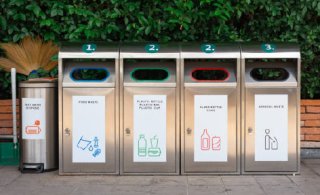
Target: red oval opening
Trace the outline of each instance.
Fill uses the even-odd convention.
[[[197,68],[192,70],[190,75],[193,80],[200,82],[222,82],[228,80],[230,75],[228,71],[222,68]]]

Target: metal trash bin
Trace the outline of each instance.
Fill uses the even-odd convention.
[[[78,43],[61,43],[59,55],[59,139],[60,168],[59,175],[96,174],[119,174],[119,97],[119,71],[119,43],[104,43],[100,42],[92,43]]]
[[[125,43],[121,45],[120,54],[120,82],[121,86],[120,93],[120,138],[121,142],[120,147],[120,174],[168,174],[178,175],[180,172],[179,167],[180,163],[179,146],[180,146],[179,129],[180,120],[179,116],[180,110],[179,87],[179,55],[179,44],[175,43]]]
[[[181,174],[240,174],[240,80],[240,49],[238,43],[181,43],[181,162]]]
[[[288,174],[299,173],[300,167],[300,68],[300,56],[299,45],[295,43],[241,43],[242,67],[241,73],[242,77],[242,90],[241,94],[242,100],[242,153],[242,174]]]
[[[39,173],[58,169],[58,101],[57,80],[46,80],[41,81],[25,81],[19,83],[20,105],[21,120],[20,121],[20,156],[20,166],[19,168],[22,173]]]

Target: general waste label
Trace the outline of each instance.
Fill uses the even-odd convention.
[[[201,46],[201,50],[206,53],[211,53],[215,52],[216,48],[217,47],[213,44],[204,44]]]
[[[157,44],[148,44],[145,46],[145,50],[149,53],[156,53],[160,50],[160,46]]]
[[[271,53],[275,51],[276,50],[276,46],[273,44],[262,44],[261,47],[262,50],[267,53]]]
[[[95,44],[84,44],[82,47],[83,52],[88,53],[92,53],[97,50],[97,45]]]
[[[72,128],[72,162],[77,163],[105,163],[105,100],[105,96],[72,96]]]
[[[288,161],[288,94],[280,95],[273,95],[255,95],[255,161]]]
[[[166,95],[134,95],[134,118],[133,124],[134,132],[134,156],[133,162],[166,162]]]
[[[194,95],[194,126],[195,130],[194,137],[194,162],[227,162],[228,152],[228,95]]]
[[[46,135],[46,123],[45,104],[45,99],[43,98],[22,98],[22,139],[45,139]]]

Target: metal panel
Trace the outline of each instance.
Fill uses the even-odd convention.
[[[151,42],[133,42],[131,43],[122,43],[121,47],[120,58],[135,59],[176,59],[180,57],[179,45],[178,43],[174,43],[156,42],[152,44],[158,44],[161,47],[157,53],[149,53],[145,50],[145,46],[153,43]]]
[[[241,83],[241,117],[241,141],[242,139],[241,148],[242,159],[241,164],[242,174],[288,174],[292,173],[295,174],[300,172],[300,114],[299,110],[300,106],[300,93],[301,75],[300,71],[301,67],[300,51],[298,43],[270,43],[276,45],[276,51],[269,53],[265,53],[261,48],[261,43],[252,43],[240,43],[241,47],[241,76],[242,74]],[[255,169],[256,163],[251,161],[254,160],[254,156],[250,156],[250,154],[246,154],[247,143],[246,139],[247,129],[247,122],[252,123],[252,119],[246,119],[248,113],[254,111],[252,107],[251,107],[246,104],[253,104],[252,99],[255,93],[263,94],[268,92],[271,94],[289,94],[289,120],[290,126],[288,135],[290,140],[289,154],[290,162],[287,162],[286,167],[282,161],[278,169],[279,162],[265,162],[265,169],[262,165],[260,161],[257,166],[260,167]],[[245,74],[248,72],[247,67],[254,68],[252,64],[257,64],[255,67],[268,66],[273,66],[273,64],[281,65],[279,68],[285,67],[288,71],[290,73],[289,82],[278,81],[274,82],[250,82],[250,78]],[[266,63],[246,62],[246,59],[267,59],[265,58],[276,59],[296,59],[296,62],[279,62],[275,63],[269,62]],[[251,99],[251,103],[247,98]]]
[[[44,163],[44,170],[57,169],[58,167],[58,150],[57,146],[58,140],[58,136],[57,132],[58,126],[57,119],[58,115],[57,111],[57,88],[20,88],[20,105],[22,102],[22,98],[45,98],[46,128],[46,135],[45,139],[41,140],[22,139],[22,136],[19,137],[20,141],[21,153],[20,151],[21,156],[20,167],[22,167],[22,163]],[[24,130],[22,127],[22,120],[20,120],[20,135],[22,135],[22,130]],[[22,106],[20,106],[20,111],[22,114]]]
[[[62,136],[63,146],[63,171],[66,173],[116,173],[116,143],[116,136],[115,111],[115,88],[65,88],[63,90],[63,129],[69,128],[71,135],[68,136],[64,131]],[[106,163],[72,163],[72,136],[73,132],[72,117],[73,116],[72,109],[72,96],[105,96],[105,113],[106,117],[105,122],[105,129],[106,158]]]
[[[185,108],[184,115],[185,127],[183,131],[186,131],[187,128],[192,128],[192,134],[185,134],[183,147],[185,151],[184,156],[184,172],[187,173],[207,173],[205,174],[214,173],[218,174],[223,173],[233,173],[237,172],[237,107],[237,92],[236,87],[232,88],[224,88],[218,89],[211,87],[203,88],[195,87],[193,88],[189,87],[185,89]],[[195,132],[194,123],[194,95],[228,95],[228,142],[227,146],[228,150],[228,158],[227,162],[194,162],[194,130]]]
[[[130,174],[138,173],[151,174],[175,173],[179,170],[176,169],[176,140],[177,134],[176,123],[180,122],[176,120],[176,108],[175,110],[176,102],[176,88],[148,88],[128,87],[124,87],[124,106],[123,104],[124,111],[124,118],[122,122],[124,129],[129,128],[131,131],[130,135],[123,135],[123,173]],[[135,130],[133,128],[133,95],[165,95],[167,96],[166,127],[166,137],[167,141],[166,147],[167,151],[167,162],[133,162],[133,135]]]
[[[268,42],[269,44],[273,44],[277,47],[275,51],[271,53],[267,53],[265,52],[261,49],[261,45],[266,43],[260,42],[242,42],[240,43],[241,51],[241,57],[244,59],[257,59],[272,58],[276,59],[277,58],[281,59],[286,58],[300,58],[300,51],[298,43],[290,42]]]
[[[101,59],[112,58],[114,59],[119,57],[119,43],[115,43],[111,42],[112,43],[100,42],[90,42],[92,43],[84,42],[61,42],[60,45],[59,58],[66,59],[74,59],[81,58],[94,59],[98,58]],[[87,53],[83,52],[82,47],[85,44],[95,44],[97,45],[97,49],[93,52],[91,53]]]
[[[297,156],[297,135],[296,133],[297,129],[296,125],[297,123],[297,119],[296,115],[298,110],[296,106],[296,95],[297,89],[293,88],[271,89],[270,88],[256,89],[248,88],[245,93],[246,97],[245,104],[245,127],[244,131],[245,151],[245,171],[268,172],[297,172],[298,165]],[[288,152],[288,161],[255,161],[255,129],[254,131],[255,123],[255,94],[288,94]],[[253,127],[253,134],[248,136],[248,129]]]
[[[206,42],[185,42],[181,43],[181,58],[186,59],[235,59],[240,58],[240,47],[239,43],[229,43],[225,42],[225,43],[221,42],[217,43],[213,42],[212,43]],[[217,47],[216,48],[215,52],[211,53],[206,53],[201,50],[201,46],[204,44],[213,44]]]
[[[119,174],[119,113],[120,104],[119,99],[120,92],[119,87],[120,80],[119,79],[119,43],[93,42],[89,44],[97,44],[97,50],[92,53],[86,53],[82,51],[82,46],[89,43],[83,42],[75,42],[69,43],[65,43],[61,43],[60,48],[58,63],[59,83],[58,91],[59,97],[59,168],[59,175],[78,175],[87,174]],[[114,110],[113,114],[114,118],[114,122],[115,140],[110,141],[115,144],[114,149],[115,158],[113,159],[114,163],[114,167],[109,167],[110,170],[102,168],[100,172],[96,172],[96,169],[91,172],[89,168],[86,173],[82,172],[64,172],[64,162],[65,160],[63,140],[64,133],[63,128],[64,124],[63,119],[63,105],[69,105],[63,104],[63,86],[71,90],[72,87],[74,91],[83,90],[80,88],[86,88],[90,91],[96,91],[103,87],[106,93],[110,90],[113,90],[113,93],[108,93],[113,96],[105,99],[114,98]],[[65,64],[68,63],[80,64],[85,62],[69,62],[64,61],[64,59],[113,59],[114,61],[109,67],[109,62],[86,62],[87,63],[92,63],[93,66],[101,64],[107,65],[110,69],[114,70],[112,74],[110,79],[103,83],[84,82],[80,83],[70,82],[64,83],[63,80],[65,72]],[[100,163],[96,163],[91,166],[95,167]],[[109,137],[106,141],[110,140],[110,137]],[[108,87],[109,89],[105,89]]]

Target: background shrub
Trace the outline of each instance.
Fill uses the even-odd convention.
[[[76,41],[80,40],[97,41],[164,41],[261,41],[265,42],[278,41],[298,41],[300,45],[302,56],[302,98],[320,98],[320,78],[319,74],[320,62],[320,0],[288,0],[282,1],[260,0],[154,0],[93,0],[89,1],[83,0],[61,0],[57,1],[35,0],[0,0],[0,42],[16,42],[28,35],[40,34],[45,40],[52,39],[57,43],[61,41]],[[1,88],[1,93],[6,93],[7,89]]]

